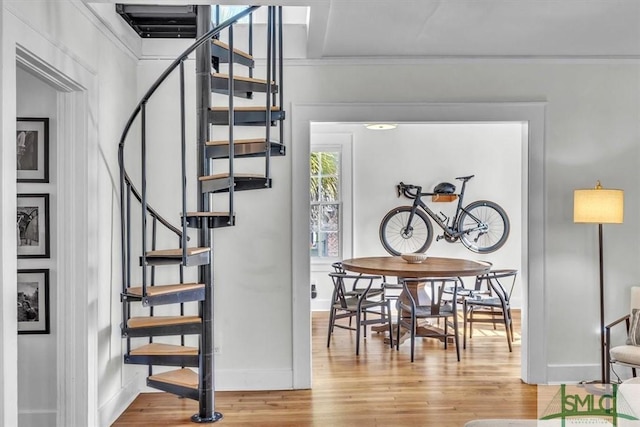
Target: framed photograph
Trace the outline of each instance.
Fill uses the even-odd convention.
[[[16,225],[17,243],[17,252],[18,258],[50,258],[49,207],[49,194],[17,194],[17,221]]]
[[[49,300],[49,269],[24,269],[17,272],[17,308],[18,334],[50,334],[50,326],[49,313],[50,309]]]
[[[17,162],[17,182],[30,182],[49,183],[49,118],[17,118],[17,140],[16,144]]]

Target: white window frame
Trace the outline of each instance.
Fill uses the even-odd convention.
[[[314,152],[340,152],[340,158],[339,180],[340,190],[340,198],[339,202],[340,208],[339,231],[340,229],[340,253],[339,257],[324,257],[310,256],[310,260],[313,270],[320,269],[325,269],[334,262],[352,257],[353,249],[353,136],[351,133],[325,133],[319,132],[315,134],[312,130],[311,139],[310,154]]]

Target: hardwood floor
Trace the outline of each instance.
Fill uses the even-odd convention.
[[[416,361],[410,364],[409,341],[402,344],[399,351],[391,350],[384,343],[384,334],[370,334],[362,345],[360,357],[355,357],[355,333],[341,329],[335,330],[330,349],[326,349],[327,313],[313,313],[313,390],[248,392],[216,392],[216,410],[223,413],[224,418],[216,424],[243,426],[418,426],[459,427],[469,420],[481,418],[536,418],[536,386],[524,385],[520,379],[520,334],[519,313],[515,312],[516,340],[513,353],[509,353],[501,324],[495,332],[490,325],[474,325],[474,338],[468,342],[458,364],[453,344],[445,352],[441,342],[433,339],[418,339],[416,343]],[[162,393],[147,393],[139,396],[113,425],[117,427],[142,426],[194,426],[189,417],[197,412],[197,402]]]

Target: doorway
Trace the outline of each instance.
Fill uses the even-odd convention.
[[[521,376],[524,381],[530,383],[546,383],[546,350],[543,337],[545,329],[544,290],[542,286],[531,287],[528,283],[542,283],[544,269],[543,250],[544,234],[541,230],[530,234],[526,231],[542,222],[543,216],[542,194],[543,190],[542,155],[544,151],[544,103],[489,103],[458,103],[452,104],[357,104],[309,105],[293,106],[292,138],[298,144],[309,147],[312,122],[338,122],[363,123],[368,120],[381,121],[425,123],[475,122],[482,123],[490,122],[495,123],[516,122],[522,125],[520,172],[522,238],[521,251],[522,305],[532,309],[523,314],[523,331]],[[293,306],[294,326],[294,388],[311,387],[309,320],[310,303],[306,305],[301,303],[305,298],[309,301],[308,278],[312,276],[308,258],[308,222],[299,219],[308,217],[309,207],[308,166],[309,150],[300,149],[293,154],[293,216],[295,220],[293,226],[293,282],[297,284],[294,289],[294,300],[299,302]]]

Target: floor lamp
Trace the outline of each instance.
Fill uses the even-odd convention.
[[[623,190],[615,189],[603,189],[599,180],[594,189],[579,189],[574,191],[574,223],[591,223],[598,224],[599,260],[600,314],[601,358],[601,367],[602,383],[605,383],[605,342],[604,319],[604,287],[603,264],[603,230],[602,225],[605,223],[623,223],[624,199],[624,194]]]

